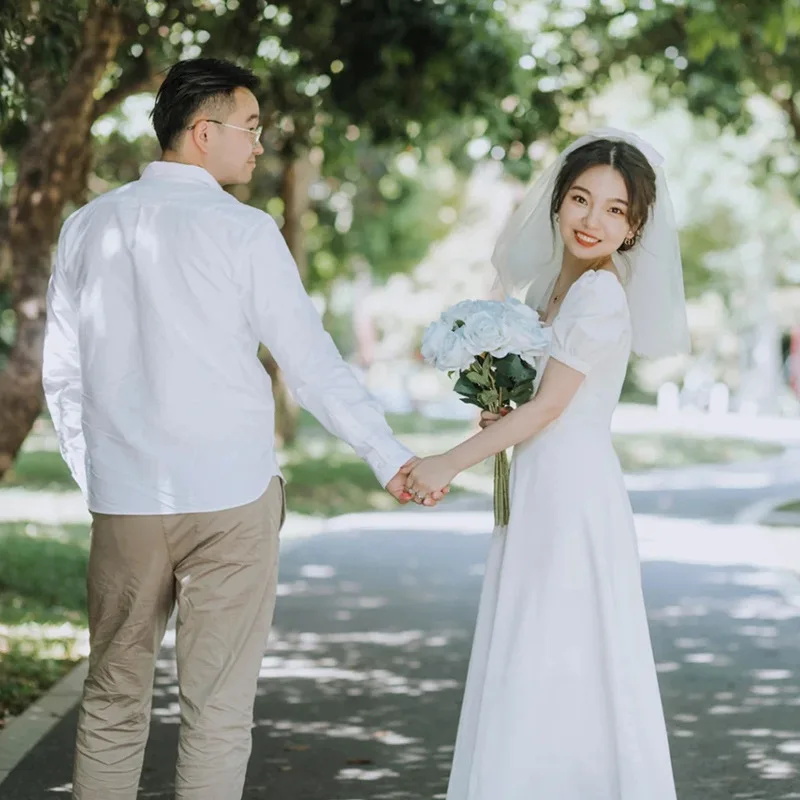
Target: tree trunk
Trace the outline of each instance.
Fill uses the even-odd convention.
[[[82,32],[81,46],[62,92],[41,123],[31,127],[31,136],[20,156],[17,185],[9,218],[9,246],[12,264],[11,297],[17,324],[16,338],[5,369],[0,376],[0,478],[9,469],[42,409],[41,375],[46,293],[50,273],[52,249],[66,204],[79,196],[85,187],[89,162],[87,149],[95,116],[94,91],[119,46],[122,36],[120,13],[114,0],[93,0],[89,5]]]
[[[282,234],[297,264],[301,278],[305,284],[308,276],[308,265],[302,225],[302,217],[309,208],[309,188],[315,174],[313,166],[306,158],[298,157],[288,148],[284,157],[284,164],[281,185],[281,195],[284,205],[284,220]],[[260,357],[272,381],[276,415],[276,437],[279,445],[288,445],[295,441],[297,433],[298,408],[292,399],[276,361],[266,349],[262,348]]]

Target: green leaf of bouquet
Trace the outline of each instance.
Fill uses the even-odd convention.
[[[497,386],[506,389],[511,389],[515,385],[508,371],[497,366],[494,376],[495,384]],[[499,365],[501,361],[495,363]]]
[[[482,387],[487,388],[490,386],[490,380],[488,376],[480,372],[476,372],[473,368],[467,372],[466,377],[475,384]]]
[[[526,404],[533,396],[533,381],[529,381],[516,387],[511,391],[510,396],[511,401],[512,401],[518,405]]]
[[[481,389],[467,377],[467,373],[462,373],[459,377],[454,386],[454,390],[458,393],[469,397],[473,397],[477,396]]]
[[[521,359],[519,355],[515,354],[510,354],[497,362],[497,376],[502,375],[502,380],[505,385],[508,381],[513,387],[531,380],[536,377],[536,370]]]
[[[499,396],[497,390],[493,389],[489,389],[481,392],[478,396],[478,401],[483,404],[484,407],[488,409],[499,404]]]
[[[478,407],[482,409],[484,408],[481,404],[477,399],[469,397],[463,397],[459,399],[463,402],[463,403],[473,405]]]

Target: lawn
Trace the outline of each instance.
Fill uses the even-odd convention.
[[[86,653],[86,618],[85,577],[88,554],[88,531],[86,526],[42,526],[31,523],[9,523],[0,525],[0,676],[0,728],[5,719],[18,714],[66,673]]]
[[[72,491],[77,490],[77,486],[73,480],[66,465],[58,453],[52,450],[23,450],[17,459],[12,469],[6,473],[0,483],[0,487],[23,487],[29,490],[66,491]]]
[[[726,464],[754,460],[778,455],[784,450],[780,446],[745,440],[718,438],[707,438],[661,434],[627,434],[614,436],[614,445],[623,468],[627,472],[632,472],[657,468],[675,468],[701,464]]]

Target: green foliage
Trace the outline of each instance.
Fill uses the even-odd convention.
[[[557,55],[549,58],[562,70],[573,71],[581,76],[574,86],[564,85],[566,96],[572,96],[583,87],[597,93],[626,70],[643,71],[654,80],[653,100],[664,106],[681,100],[691,113],[742,134],[752,123],[750,102],[756,94],[771,99],[786,115],[795,139],[788,149],[796,153],[800,132],[800,111],[795,100],[800,89],[800,5],[794,0],[774,0],[764,3],[711,0],[704,2],[679,2],[659,0],[638,4],[600,0],[585,0],[577,12],[573,0],[554,0],[545,29]],[[763,172],[773,174],[778,159],[787,152],[787,143],[776,139],[772,146]]]
[[[6,718],[19,715],[32,703],[47,691],[77,663],[73,660],[42,657],[35,647],[14,642],[7,652],[0,652],[0,730]]]
[[[0,592],[6,594],[6,601],[12,594],[25,599],[25,608],[29,613],[28,602],[35,608],[61,609],[68,612],[84,613],[86,606],[86,593],[85,586],[88,551],[85,543],[46,538],[46,534],[40,538],[20,532],[9,532],[7,525],[0,535]],[[4,608],[4,616],[9,613],[9,608]]]
[[[501,358],[494,358],[490,353],[478,357],[469,368],[460,372],[453,391],[462,396],[461,401],[495,413],[511,404],[520,405],[529,401],[533,395],[533,385],[537,373],[534,367],[527,364],[516,354],[511,353]]]
[[[85,577],[88,560],[88,532],[86,526],[49,527],[27,523],[0,524],[0,626],[4,632],[0,636],[0,728],[5,717],[18,714],[47,690],[76,663],[75,639],[87,625]]]
[[[99,111],[111,111],[119,124],[124,120],[117,103],[131,93],[152,89],[154,77],[180,58],[208,55],[233,59],[253,69],[262,81],[261,103],[267,125],[263,165],[251,187],[236,194],[280,218],[283,169],[289,160],[310,158],[320,168],[312,208],[302,221],[309,258],[308,288],[324,292],[339,277],[349,278],[366,266],[377,279],[411,268],[452,223],[463,175],[473,167],[464,146],[478,135],[494,145],[493,158],[504,157],[510,170],[526,177],[530,173],[525,144],[557,127],[559,114],[554,94],[541,91],[517,62],[524,43],[500,5],[490,0],[381,0],[371,3],[324,3],[313,0],[274,5],[266,0],[239,0],[235,3],[200,3],[195,0],[119,0],[126,35],[97,92]],[[0,208],[9,201],[14,182],[14,159],[62,87],[79,47],[80,26],[91,0],[56,0],[44,4],[27,1],[0,10],[5,36],[2,50],[10,112],[0,118]],[[93,137],[94,169],[89,197],[137,177],[143,164],[158,156],[157,146],[150,135],[129,140],[118,131]],[[453,176],[448,182],[439,178],[448,168]]]
[[[16,0],[0,4],[0,124],[0,134],[13,128],[14,132],[21,132],[28,114],[39,114],[52,96],[35,90],[44,74],[48,74],[60,85],[78,49],[79,13],[86,4],[72,0],[49,0],[45,2],[30,0]],[[4,139],[0,136],[0,146]]]
[[[18,457],[12,470],[6,473],[0,482],[0,486],[24,486],[29,489],[36,490],[65,491],[75,490],[77,487],[65,463],[58,452],[45,450],[23,451]]]
[[[783,452],[782,448],[776,445],[737,439],[695,437],[690,435],[682,436],[671,434],[624,434],[614,436],[613,443],[624,472],[633,472],[651,469],[684,468],[699,464],[723,464],[752,461],[756,459],[776,456]]]

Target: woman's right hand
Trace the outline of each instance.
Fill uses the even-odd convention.
[[[480,418],[479,425],[480,429],[485,429],[508,414],[513,409],[507,408],[502,408],[500,413],[496,413],[487,411],[482,411]]]

